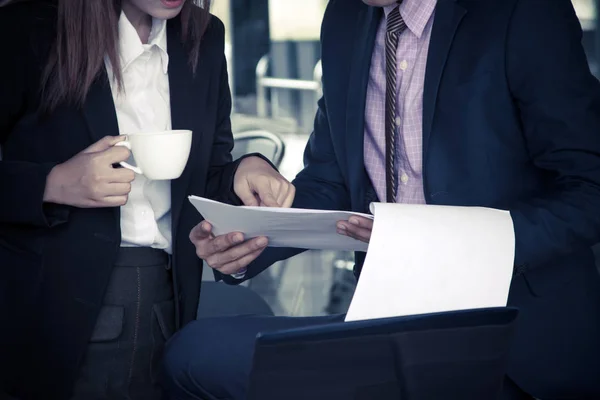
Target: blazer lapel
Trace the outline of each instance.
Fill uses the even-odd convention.
[[[361,12],[356,25],[356,44],[351,64],[350,79],[352,83],[348,92],[346,116],[347,152],[346,162],[349,173],[349,181],[359,183],[350,187],[351,193],[351,198],[366,201],[366,194],[372,185],[366,173],[364,165],[364,142],[365,110],[367,90],[372,54],[374,48],[377,29],[383,13],[382,9],[378,7],[368,7]]]
[[[454,0],[439,0],[435,12],[435,18],[432,31],[427,63],[424,88],[423,101],[423,162],[425,163],[428,147],[429,140],[431,133],[439,88],[448,55],[457,29],[460,23],[467,12],[465,8]]]
[[[178,129],[193,130],[192,148],[187,165],[182,175],[171,183],[171,195],[172,231],[176,232],[183,203],[187,200],[186,195],[191,173],[191,165],[193,165],[198,142],[201,135],[201,126],[195,123],[200,118],[192,118],[198,111],[202,109],[197,85],[194,81],[194,76],[188,62],[188,54],[182,42],[179,19],[176,18],[168,22],[167,31],[167,47],[169,58],[169,83],[171,110],[171,117],[172,129]],[[202,76],[207,74],[204,70],[206,64],[202,62],[202,55],[195,75]]]
[[[83,115],[87,122],[91,142],[90,144],[94,143],[106,136],[116,136],[120,135],[116,112],[109,81],[106,70],[103,68],[101,74],[92,85],[83,106]],[[120,208],[114,206],[112,215],[114,216],[117,228],[119,223]]]
[[[102,73],[91,87],[83,107],[83,113],[88,125],[92,143],[94,143],[106,136],[115,136],[119,135],[119,131],[116,113],[111,90],[106,71],[103,67]]]

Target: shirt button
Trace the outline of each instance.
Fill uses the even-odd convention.
[[[408,177],[404,172],[401,176],[401,179],[402,183],[406,184],[407,183],[409,178]]]
[[[408,62],[406,60],[402,60],[400,64],[400,68],[403,72],[404,71],[406,70],[408,66]]]
[[[396,126],[400,126],[402,121],[400,117],[396,117],[395,120],[395,122]]]

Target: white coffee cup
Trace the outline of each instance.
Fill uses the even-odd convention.
[[[126,135],[126,140],[118,143],[115,145],[126,147],[131,151],[137,167],[121,161],[120,165],[133,171],[138,174],[142,175],[151,180],[170,180],[179,178],[184,170],[188,160],[191,148],[192,140],[192,131],[186,130],[173,130],[159,132],[130,134]]]

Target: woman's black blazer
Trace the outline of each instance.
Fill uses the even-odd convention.
[[[0,9],[0,37],[4,38],[0,66],[0,143],[3,151],[0,172],[0,390],[21,399],[66,399],[78,374],[78,369],[97,317],[120,243],[120,208],[82,209],[43,203],[43,196],[47,174],[57,164],[65,161],[104,136],[119,134],[115,110],[106,72],[94,83],[83,107],[63,106],[45,118],[39,118],[36,111],[39,107],[41,73],[55,34],[56,9],[52,2],[33,1],[6,6]],[[188,238],[191,228],[202,219],[186,198],[192,194],[229,202],[239,201],[232,192],[232,179],[239,162],[232,162],[230,153],[233,143],[230,121],[231,103],[224,52],[224,25],[214,16],[202,42],[196,74],[189,68],[187,51],[181,41],[179,18],[168,21],[169,78],[173,129],[189,129],[193,131],[192,151],[186,169],[180,178],[172,182],[172,207],[174,250],[174,277],[178,301],[176,327],[195,318],[201,279],[201,262]]]

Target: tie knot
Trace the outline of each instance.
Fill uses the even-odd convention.
[[[407,27],[401,15],[399,10],[399,6],[395,6],[392,10],[387,17],[387,33],[397,33],[402,31]]]

